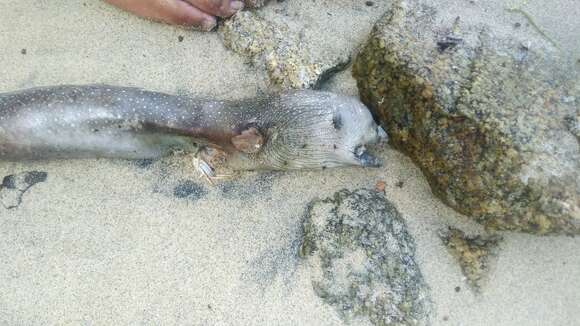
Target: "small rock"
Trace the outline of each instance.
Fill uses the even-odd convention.
[[[488,278],[491,257],[495,257],[497,254],[498,244],[502,241],[502,237],[497,235],[489,235],[467,236],[461,230],[451,228],[440,233],[440,237],[450,252],[458,261],[461,267],[463,273],[472,289],[478,292],[486,282]],[[460,292],[461,288],[457,285],[454,292]]]
[[[375,185],[375,189],[376,191],[384,193],[385,191],[386,183],[383,181],[377,181]]]
[[[415,253],[414,240],[408,232],[405,223],[392,203],[381,194],[371,190],[361,189],[353,191],[343,190],[338,192],[331,198],[311,202],[308,208],[304,225],[304,238],[300,251],[301,255],[307,262],[312,271],[312,284],[317,295],[325,302],[335,307],[338,312],[346,321],[363,318],[375,325],[428,325],[430,306],[427,287],[414,257]]]
[[[16,174],[5,176],[0,185],[0,203],[7,209],[17,208],[22,202],[22,198],[25,192],[26,192],[33,186],[38,183],[46,181],[48,175],[46,172],[36,171],[29,171]]]
[[[140,168],[147,168],[154,164],[155,162],[155,160],[151,159],[139,159],[131,162],[136,166]]]
[[[343,69],[350,60],[348,54],[339,54],[335,56],[314,57],[308,47],[301,39],[300,30],[295,27],[293,28],[281,21],[277,22],[271,22],[261,17],[257,13],[249,11],[241,11],[226,21],[220,26],[219,33],[226,47],[242,56],[249,58],[255,65],[264,69],[271,84],[280,89],[297,89],[314,88],[330,74],[335,71]]]

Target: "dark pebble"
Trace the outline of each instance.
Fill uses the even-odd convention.
[[[15,175],[9,175],[4,177],[1,185],[3,188],[10,189],[14,189],[16,188],[15,179]]]
[[[36,171],[31,171],[26,174],[25,179],[25,183],[30,186],[34,185],[40,182],[43,182],[47,180],[47,174],[46,172]]]
[[[150,166],[154,163],[154,160],[152,159],[138,159],[140,160],[135,160],[134,163],[137,167],[142,168],[146,168]]]

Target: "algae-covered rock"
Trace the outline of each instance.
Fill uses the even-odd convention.
[[[226,21],[219,27],[219,33],[225,46],[231,50],[249,59],[258,67],[265,71],[271,84],[279,89],[298,89],[313,88],[329,74],[344,67],[350,60],[348,53],[328,54],[322,54],[317,51],[311,51],[311,44],[302,41],[301,26],[289,26],[281,20],[276,22],[268,20],[251,11],[242,11]]]
[[[459,264],[468,284],[474,290],[478,293],[488,280],[491,262],[492,258],[497,257],[498,246],[502,239],[500,235],[478,235],[472,236],[466,235],[463,231],[453,228],[440,232],[440,237],[450,253],[455,257]]]
[[[418,265],[415,261],[415,248],[414,241],[407,231],[406,225],[395,207],[379,192],[361,189],[352,192],[347,190],[338,191],[332,198],[314,201],[309,205],[304,226],[304,239],[301,248],[301,256],[307,260],[312,272],[312,283],[315,291],[325,302],[335,307],[341,316],[347,320],[365,320],[375,325],[424,325],[429,323],[429,307],[428,292]]]
[[[469,22],[469,17],[459,17],[454,21],[443,22],[433,8],[404,1],[393,7],[376,25],[368,41],[357,58],[353,68],[362,100],[370,107],[386,128],[395,147],[408,154],[423,170],[435,194],[460,212],[472,216],[490,228],[516,230],[541,234],[554,233],[580,234],[580,140],[579,135],[580,79],[574,66],[561,59],[548,43],[534,40],[534,47],[509,35],[495,32],[492,27]]]

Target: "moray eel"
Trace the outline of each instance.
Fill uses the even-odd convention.
[[[367,108],[355,98],[319,91],[292,91],[272,96],[231,101],[219,101],[179,96],[133,88],[100,85],[70,86],[37,88],[0,94],[0,160],[21,160],[91,158],[104,158],[145,159],[158,158],[176,151],[191,152],[202,152],[202,158],[211,165],[227,162],[228,166],[235,170],[269,169],[274,170],[311,169],[349,165],[378,166],[381,162],[367,152],[365,145],[386,140],[386,132],[376,124]]]

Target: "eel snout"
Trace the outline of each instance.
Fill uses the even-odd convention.
[[[356,159],[358,160],[361,166],[366,167],[380,167],[383,165],[383,161],[375,156],[369,153],[369,152],[365,146],[360,146],[360,147],[356,149],[355,154]]]
[[[355,153],[355,158],[359,161],[361,166],[366,167],[380,167],[383,165],[383,161],[369,152],[366,146],[363,145],[356,148]],[[376,141],[368,144],[385,144],[388,140],[388,136],[384,129],[380,126],[376,126]]]

